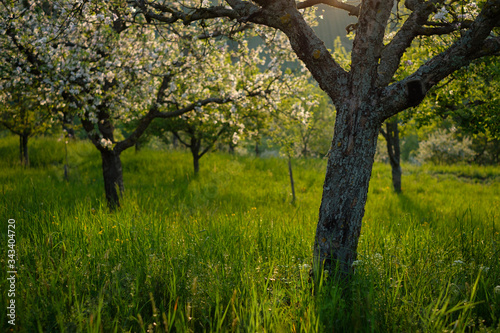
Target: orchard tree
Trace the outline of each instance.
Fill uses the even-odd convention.
[[[227,23],[220,20],[207,27],[201,22],[196,25],[188,26],[176,21],[151,24],[124,1],[103,2],[99,1],[77,2],[62,0],[41,3],[37,1],[3,2],[0,6],[2,10],[0,26],[2,50],[1,56],[12,66],[20,67],[18,71],[12,71],[2,79],[7,85],[22,81],[28,84],[39,84],[41,92],[39,99],[41,105],[50,105],[59,109],[71,109],[79,117],[83,127],[94,146],[100,151],[101,157],[106,198],[111,209],[117,206],[124,187],[120,154],[126,149],[134,145],[155,118],[176,117],[209,104],[222,104],[245,98],[246,92],[237,88],[243,74],[227,59],[232,51],[228,46],[228,36],[235,43],[242,39],[248,28],[247,24]],[[117,140],[115,131],[120,123],[135,122],[136,126],[122,141]],[[239,57],[248,57],[247,62],[262,63],[261,53],[239,48]],[[181,90],[176,88],[182,84],[186,88]]]
[[[205,90],[212,90],[211,94],[226,90],[233,85],[241,98],[237,99],[231,99],[231,103],[215,105],[208,105],[196,108],[196,112],[187,113],[177,117],[162,121],[155,126],[162,130],[170,131],[180,143],[189,148],[193,159],[194,173],[199,174],[199,161],[218,141],[230,142],[234,147],[245,133],[245,120],[252,117],[264,104],[270,107],[277,102],[272,98],[277,98],[285,92],[277,90],[287,90],[283,83],[289,79],[289,75],[282,73],[281,68],[286,61],[290,60],[287,53],[280,53],[284,40],[279,40],[275,37],[262,40],[270,47],[273,57],[263,69],[259,68],[260,63],[254,62],[262,51],[261,47],[250,49],[246,40],[240,40],[237,48],[223,52],[216,52],[200,55],[200,60],[190,66],[199,67],[199,72],[204,71],[208,77],[217,76],[218,85],[212,86],[206,85]],[[186,95],[188,99],[195,99],[197,96],[189,96],[189,84],[185,82],[180,82],[175,88],[181,94]],[[226,76],[221,78],[220,68],[224,64],[232,69],[225,72]],[[272,91],[276,91],[274,95],[270,96]],[[229,49],[229,44],[224,47]],[[206,67],[207,63],[212,65]]]
[[[151,19],[177,21],[189,24],[195,21],[223,17],[240,22],[249,22],[274,28],[286,34],[295,53],[303,62],[324,91],[330,96],[336,108],[336,121],[328,160],[314,248],[315,269],[323,268],[334,271],[338,267],[347,276],[357,255],[357,249],[379,130],[385,120],[409,108],[419,105],[429,90],[451,74],[478,58],[499,54],[500,42],[496,28],[500,23],[500,0],[489,0],[478,3],[478,13],[465,23],[459,16],[461,2],[441,0],[407,0],[401,3],[390,0],[364,0],[357,6],[333,0],[308,0],[297,3],[293,0],[276,0],[251,2],[239,0],[226,0],[223,6],[212,6],[204,3],[196,8],[179,9],[164,2],[136,2],[137,8]],[[358,23],[352,27],[355,31],[349,71],[342,68],[304,18],[302,10],[321,3],[344,10],[358,18]],[[439,52],[407,76],[397,81],[392,80],[400,65],[405,52],[421,35],[448,34],[453,38]],[[384,42],[384,35],[390,31],[389,24],[391,16],[398,19],[394,6],[408,11],[408,15],[401,16],[402,26],[393,34],[388,42]]]
[[[287,83],[290,87],[289,94],[282,96],[281,102],[272,114],[272,122],[268,132],[273,141],[277,143],[280,148],[281,154],[287,158],[289,175],[292,193],[292,203],[295,203],[296,199],[292,163],[292,157],[308,157],[312,155],[311,146],[318,148],[318,143],[321,139],[326,126],[333,125],[333,113],[328,104],[322,91],[317,88],[314,84],[308,82],[308,77],[304,75],[296,74]],[[327,153],[329,146],[327,142],[327,146],[322,153],[322,158]]]
[[[20,162],[22,166],[29,167],[29,157],[28,142],[29,138],[35,135],[43,133],[52,127],[53,118],[48,106],[42,106],[37,103],[37,99],[30,95],[29,87],[15,87],[9,86],[0,90],[0,102],[3,104],[0,107],[0,123],[11,132],[19,136],[20,142],[19,148],[20,150]]]

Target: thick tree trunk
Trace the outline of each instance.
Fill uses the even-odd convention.
[[[108,206],[112,209],[118,208],[120,205],[120,198],[124,189],[123,180],[123,175],[120,154],[115,152],[114,150],[102,150],[101,153],[102,162],[106,199],[108,203]]]
[[[360,112],[345,110],[338,110],[334,136],[329,155],[315,240],[314,251],[315,271],[319,272],[324,264],[324,269],[331,272],[338,271],[344,279],[348,277],[352,269],[352,263],[356,260],[358,243],[373,163],[380,124],[377,120],[369,119],[370,111]]]
[[[29,167],[29,160],[28,143],[29,135],[25,134],[21,134],[20,137],[20,159],[21,165],[25,167]]]
[[[296,196],[295,191],[294,181],[292,169],[291,158],[289,154],[288,157],[288,166],[290,179],[292,194],[292,204],[294,204],[296,200]]]
[[[386,122],[386,132],[384,136],[386,140],[389,159],[392,171],[392,180],[394,189],[396,193],[401,193],[401,177],[402,173],[400,159],[400,145],[397,115]]]

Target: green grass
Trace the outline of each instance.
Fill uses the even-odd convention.
[[[30,144],[32,168],[23,170],[17,161],[17,139],[8,137],[0,140],[0,200],[1,234],[4,251],[0,260],[4,264],[7,259],[7,218],[16,219],[18,273],[16,285],[16,332],[31,332],[279,332],[439,332],[500,331],[500,242],[499,229],[500,197],[499,168],[404,166],[403,195],[395,195],[392,190],[388,165],[374,165],[355,273],[349,285],[339,285],[332,276],[315,287],[308,279],[325,166],[325,160],[294,160],[297,202],[292,206],[286,160],[211,154],[202,159],[199,178],[193,177],[191,157],[185,152],[127,151],[122,156],[126,191],[121,210],[110,214],[105,206],[99,155],[88,143],[70,142],[68,146],[69,182],[63,180],[64,143],[48,138],[34,139]],[[6,269],[1,270],[0,279],[2,307],[8,303]],[[2,328],[11,328],[2,314],[0,322]],[[463,174],[482,179],[475,183]]]

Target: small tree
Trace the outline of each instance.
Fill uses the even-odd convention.
[[[43,133],[51,127],[53,119],[48,106],[42,106],[37,104],[37,100],[31,96],[29,90],[19,91],[20,87],[10,87],[6,89],[1,89],[0,98],[2,105],[0,108],[0,123],[11,132],[19,136],[20,140],[20,162],[22,166],[29,167],[29,157],[28,142],[29,138],[35,135]]]
[[[290,87],[289,94],[284,96],[276,111],[273,114],[273,121],[269,133],[273,140],[278,144],[283,155],[287,158],[292,194],[292,203],[296,201],[292,163],[292,157],[309,157],[321,150],[320,155],[325,156],[328,151],[329,143],[326,138],[326,149],[324,143],[321,144],[322,135],[326,130],[327,126],[331,126],[331,118],[333,114],[331,107],[325,98],[324,94],[314,85],[308,82],[308,76],[297,74],[287,81]],[[315,149],[314,152],[310,149]]]

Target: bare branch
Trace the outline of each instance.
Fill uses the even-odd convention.
[[[314,6],[319,4],[323,4],[327,5],[347,11],[350,16],[359,16],[360,12],[360,6],[355,6],[342,2],[335,0],[308,0],[301,2],[297,3],[297,9],[302,9]]]
[[[181,20],[184,24],[188,25],[193,22],[205,19],[222,18],[236,19],[239,18],[238,14],[233,10],[226,8],[223,6],[215,6],[204,8],[195,8],[190,10],[182,11],[178,10],[167,5],[152,1],[146,3],[142,1],[135,1],[134,4],[142,13],[149,22],[152,19],[161,22],[170,24]],[[156,9],[154,11],[150,10],[150,8]],[[162,13],[160,15],[156,12]]]

